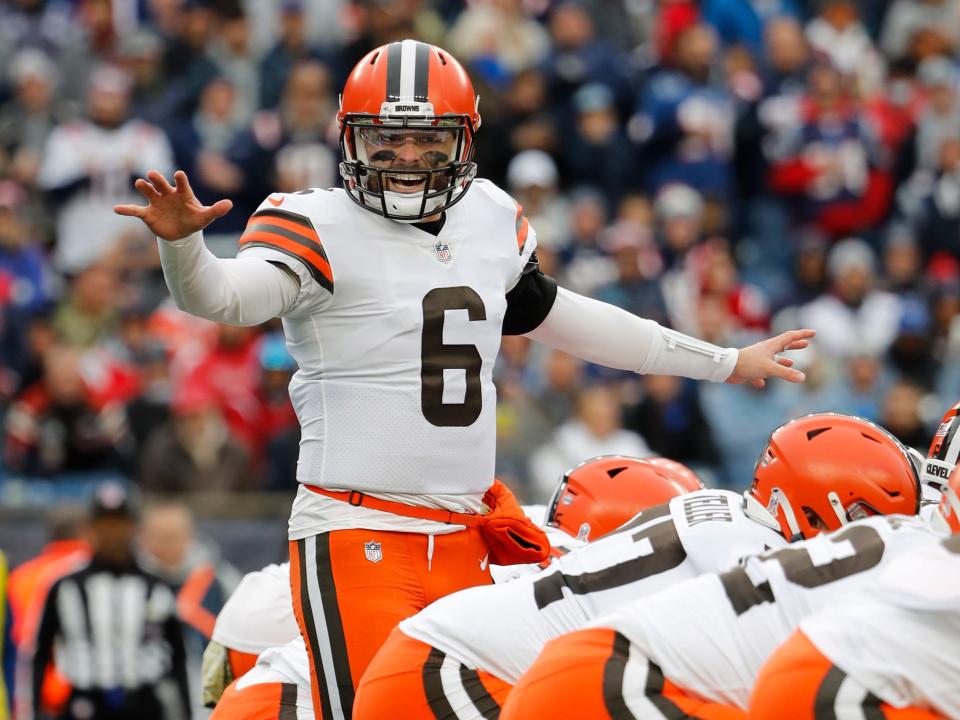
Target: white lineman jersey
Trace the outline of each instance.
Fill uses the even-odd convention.
[[[257,257],[289,267],[300,278],[301,288],[295,305],[282,317],[288,348],[300,367],[290,385],[290,394],[302,428],[297,478],[303,484],[387,494],[448,495],[482,494],[494,480],[496,391],[491,377],[507,306],[506,295],[518,281],[537,243],[517,203],[492,183],[477,179],[463,200],[447,211],[445,223],[437,236],[412,225],[391,221],[357,207],[341,189],[270,195],[253,215],[241,239],[240,257]]]
[[[613,628],[631,642],[631,655],[637,652],[659,666],[665,676],[678,685],[712,701],[745,708],[759,669],[769,656],[808,616],[844,601],[842,596],[871,588],[894,559],[919,547],[939,543],[942,538],[920,518],[903,516],[869,517],[839,530],[746,560],[741,566],[720,574],[705,575],[633,602],[590,624],[594,627]],[[635,692],[643,694],[644,688],[624,688],[625,699]]]
[[[836,608],[824,611],[802,622],[800,628],[821,652],[835,665],[881,700],[896,707],[913,706],[932,708],[948,718],[960,718],[960,535],[955,535],[941,543],[926,545],[897,557],[880,577],[876,586]]]
[[[309,659],[303,639],[298,637],[282,646],[271,648],[260,654],[254,667],[235,682],[239,691],[254,685],[275,683],[295,686],[297,690],[296,699],[296,720],[314,720],[314,712],[312,703]]]
[[[283,645],[289,641],[300,636],[293,612],[289,570],[289,563],[270,565],[244,576],[217,616],[212,636],[213,640],[228,648],[250,654],[258,654],[269,648]]]
[[[741,495],[721,490],[703,490],[672,499],[669,503],[645,510],[616,532],[554,560],[545,571],[501,584],[468,589],[439,600],[399,625],[402,632],[438,649],[468,667],[488,672],[514,684],[532,663],[547,641],[578,629],[596,617],[628,601],[706,572],[733,567],[742,557],[785,544],[780,535],[743,515]]]

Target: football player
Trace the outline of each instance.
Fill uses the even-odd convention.
[[[821,495],[791,494],[789,486],[765,487],[769,510],[778,513],[785,533],[801,537],[842,526],[839,530],[746,559],[741,565],[720,574],[707,574],[630,603],[591,623],[589,627],[548,644],[511,692],[503,708],[502,720],[553,718],[561,711],[572,717],[611,718],[629,717],[644,720],[689,717],[711,720],[742,718],[760,666],[806,617],[838,604],[846,593],[870,592],[898,556],[939,543],[943,536],[915,514],[919,508],[919,487],[905,482],[895,484],[877,474],[871,464],[874,451],[857,447],[848,471],[849,485]],[[763,469],[780,467],[779,477],[784,480],[794,459],[772,445],[759,461],[754,492],[766,485]],[[812,447],[838,429],[824,422],[803,429]],[[878,428],[865,432],[864,438],[878,447],[891,437]],[[833,454],[815,459],[814,470],[820,473],[839,461]],[[781,707],[780,717],[795,717],[793,703]],[[856,489],[873,484],[874,492],[868,497]],[[902,462],[913,468],[901,446]]]
[[[960,717],[960,512],[960,472],[954,471],[939,507],[942,520],[948,523],[952,536],[940,544],[927,545],[898,557],[865,594],[846,599],[835,607],[801,622],[798,631],[772,655],[760,672],[750,702],[749,717],[753,720],[779,720],[787,706],[796,720],[814,720],[818,718],[885,718],[889,720],[929,720]]]
[[[544,505],[525,508],[537,524],[546,522],[553,550],[569,551],[583,546],[587,540],[579,540],[567,534],[566,530],[582,527],[582,520],[590,521],[597,530],[618,526],[644,509],[693,488],[702,488],[702,484],[693,472],[680,463],[660,458],[641,459],[623,456],[603,456],[583,462],[563,475],[549,510]],[[309,661],[303,641],[299,638],[261,654],[254,669],[227,688],[220,699],[213,717],[217,719],[242,717],[283,718],[281,710],[296,706],[299,712],[312,708],[309,680]],[[237,621],[260,622],[247,610],[256,611],[256,605],[243,605],[238,597],[231,614]],[[535,565],[530,569],[525,566],[511,566],[517,572],[514,577],[538,571]],[[238,635],[243,636],[243,643],[250,643],[241,629],[243,622],[236,622]],[[558,513],[556,508],[562,505],[567,512]],[[223,610],[229,608],[243,586]],[[507,581],[509,577],[502,575],[496,581]],[[232,644],[237,646],[239,639],[232,639]]]
[[[770,377],[801,383],[803,376],[781,352],[806,346],[813,330],[791,331],[743,349],[717,347],[670,330],[611,306],[561,289],[538,269],[535,233],[519,205],[493,183],[475,178],[475,135],[480,126],[477,96],[463,67],[446,50],[410,39],[377,47],[359,61],[345,82],[339,112],[343,188],[271,194],[250,218],[236,259],[218,259],[203,246],[202,229],[232,208],[228,199],[202,206],[181,170],[170,181],[153,170],[134,183],[149,205],[116,205],[118,214],[141,218],[156,236],[166,282],[179,308],[222,324],[256,325],[281,316],[289,349],[299,366],[289,388],[302,428],[297,475],[300,485],[289,526],[293,603],[315,676],[314,704],[327,720],[351,717],[355,683],[395,623],[452,591],[491,582],[487,562],[523,562],[547,556],[547,540],[526,524],[503,486],[493,481],[496,395],[491,373],[502,334],[522,334],[595,363],[622,369],[760,386]]]
[[[843,415],[817,414],[791,421],[774,431],[757,464],[754,487],[744,495],[712,488],[683,495],[643,512],[614,533],[558,559],[538,575],[493,587],[473,588],[442,599],[401,624],[393,632],[362,678],[356,701],[357,717],[367,720],[394,717],[400,707],[405,718],[479,719],[496,710],[548,641],[575,630],[631,600],[651,594],[704,573],[728,569],[745,557],[838,527],[862,514],[918,511],[918,477],[900,441],[868,421]],[[558,717],[593,717],[584,713],[559,711],[556,705],[551,707]]]
[[[208,707],[213,707],[229,684],[246,673],[255,665],[258,655],[269,648],[281,646],[294,639],[299,639],[299,632],[292,610],[289,563],[269,565],[260,570],[246,574],[217,615],[211,639],[204,651],[201,672],[203,680],[203,704]]]

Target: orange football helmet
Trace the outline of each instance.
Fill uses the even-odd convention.
[[[550,501],[546,518],[547,525],[558,528],[579,539],[591,541],[619,527],[644,509],[667,502],[674,497],[703,488],[703,484],[691,470],[682,464],[665,458],[640,459],[626,456],[613,455],[594,458],[581,463],[564,474]]]
[[[465,70],[455,58],[442,48],[409,39],[377,47],[357,63],[347,80],[341,97],[338,117],[343,158],[340,171],[344,186],[350,197],[362,207],[385,217],[404,222],[415,222],[449,208],[463,197],[476,175],[476,164],[472,161],[475,133],[480,126],[479,99]],[[401,156],[402,149],[412,139],[416,145],[416,156]]]
[[[960,456],[960,420],[958,416],[960,412],[960,402],[951,408],[945,413],[933,438],[921,472],[921,482],[931,486],[938,490],[942,490],[951,476]]]
[[[943,494],[939,508],[940,514],[953,534],[960,534],[960,470],[955,469],[951,475],[948,483],[942,486],[942,492]]]
[[[789,421],[774,431],[755,465],[753,487],[745,493],[745,512],[751,517],[778,530],[790,541],[812,537],[825,530],[835,530],[851,521],[872,515],[902,514],[915,515],[919,510],[920,495],[919,476],[902,443],[884,429],[862,418],[834,413],[819,413],[805,416]]]

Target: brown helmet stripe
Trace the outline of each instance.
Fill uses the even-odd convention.
[[[400,98],[402,43],[398,41],[389,44],[387,50],[387,75],[386,98],[386,102],[397,102]]]
[[[414,78],[414,99],[419,102],[428,102],[428,83],[430,52],[430,47],[426,43],[418,42],[416,48]]]

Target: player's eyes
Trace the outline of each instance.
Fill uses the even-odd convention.
[[[444,144],[450,140],[451,136],[450,131],[398,132],[392,132],[367,129],[360,132],[363,140],[370,144],[380,146],[399,146],[410,138],[418,145],[437,145]]]

